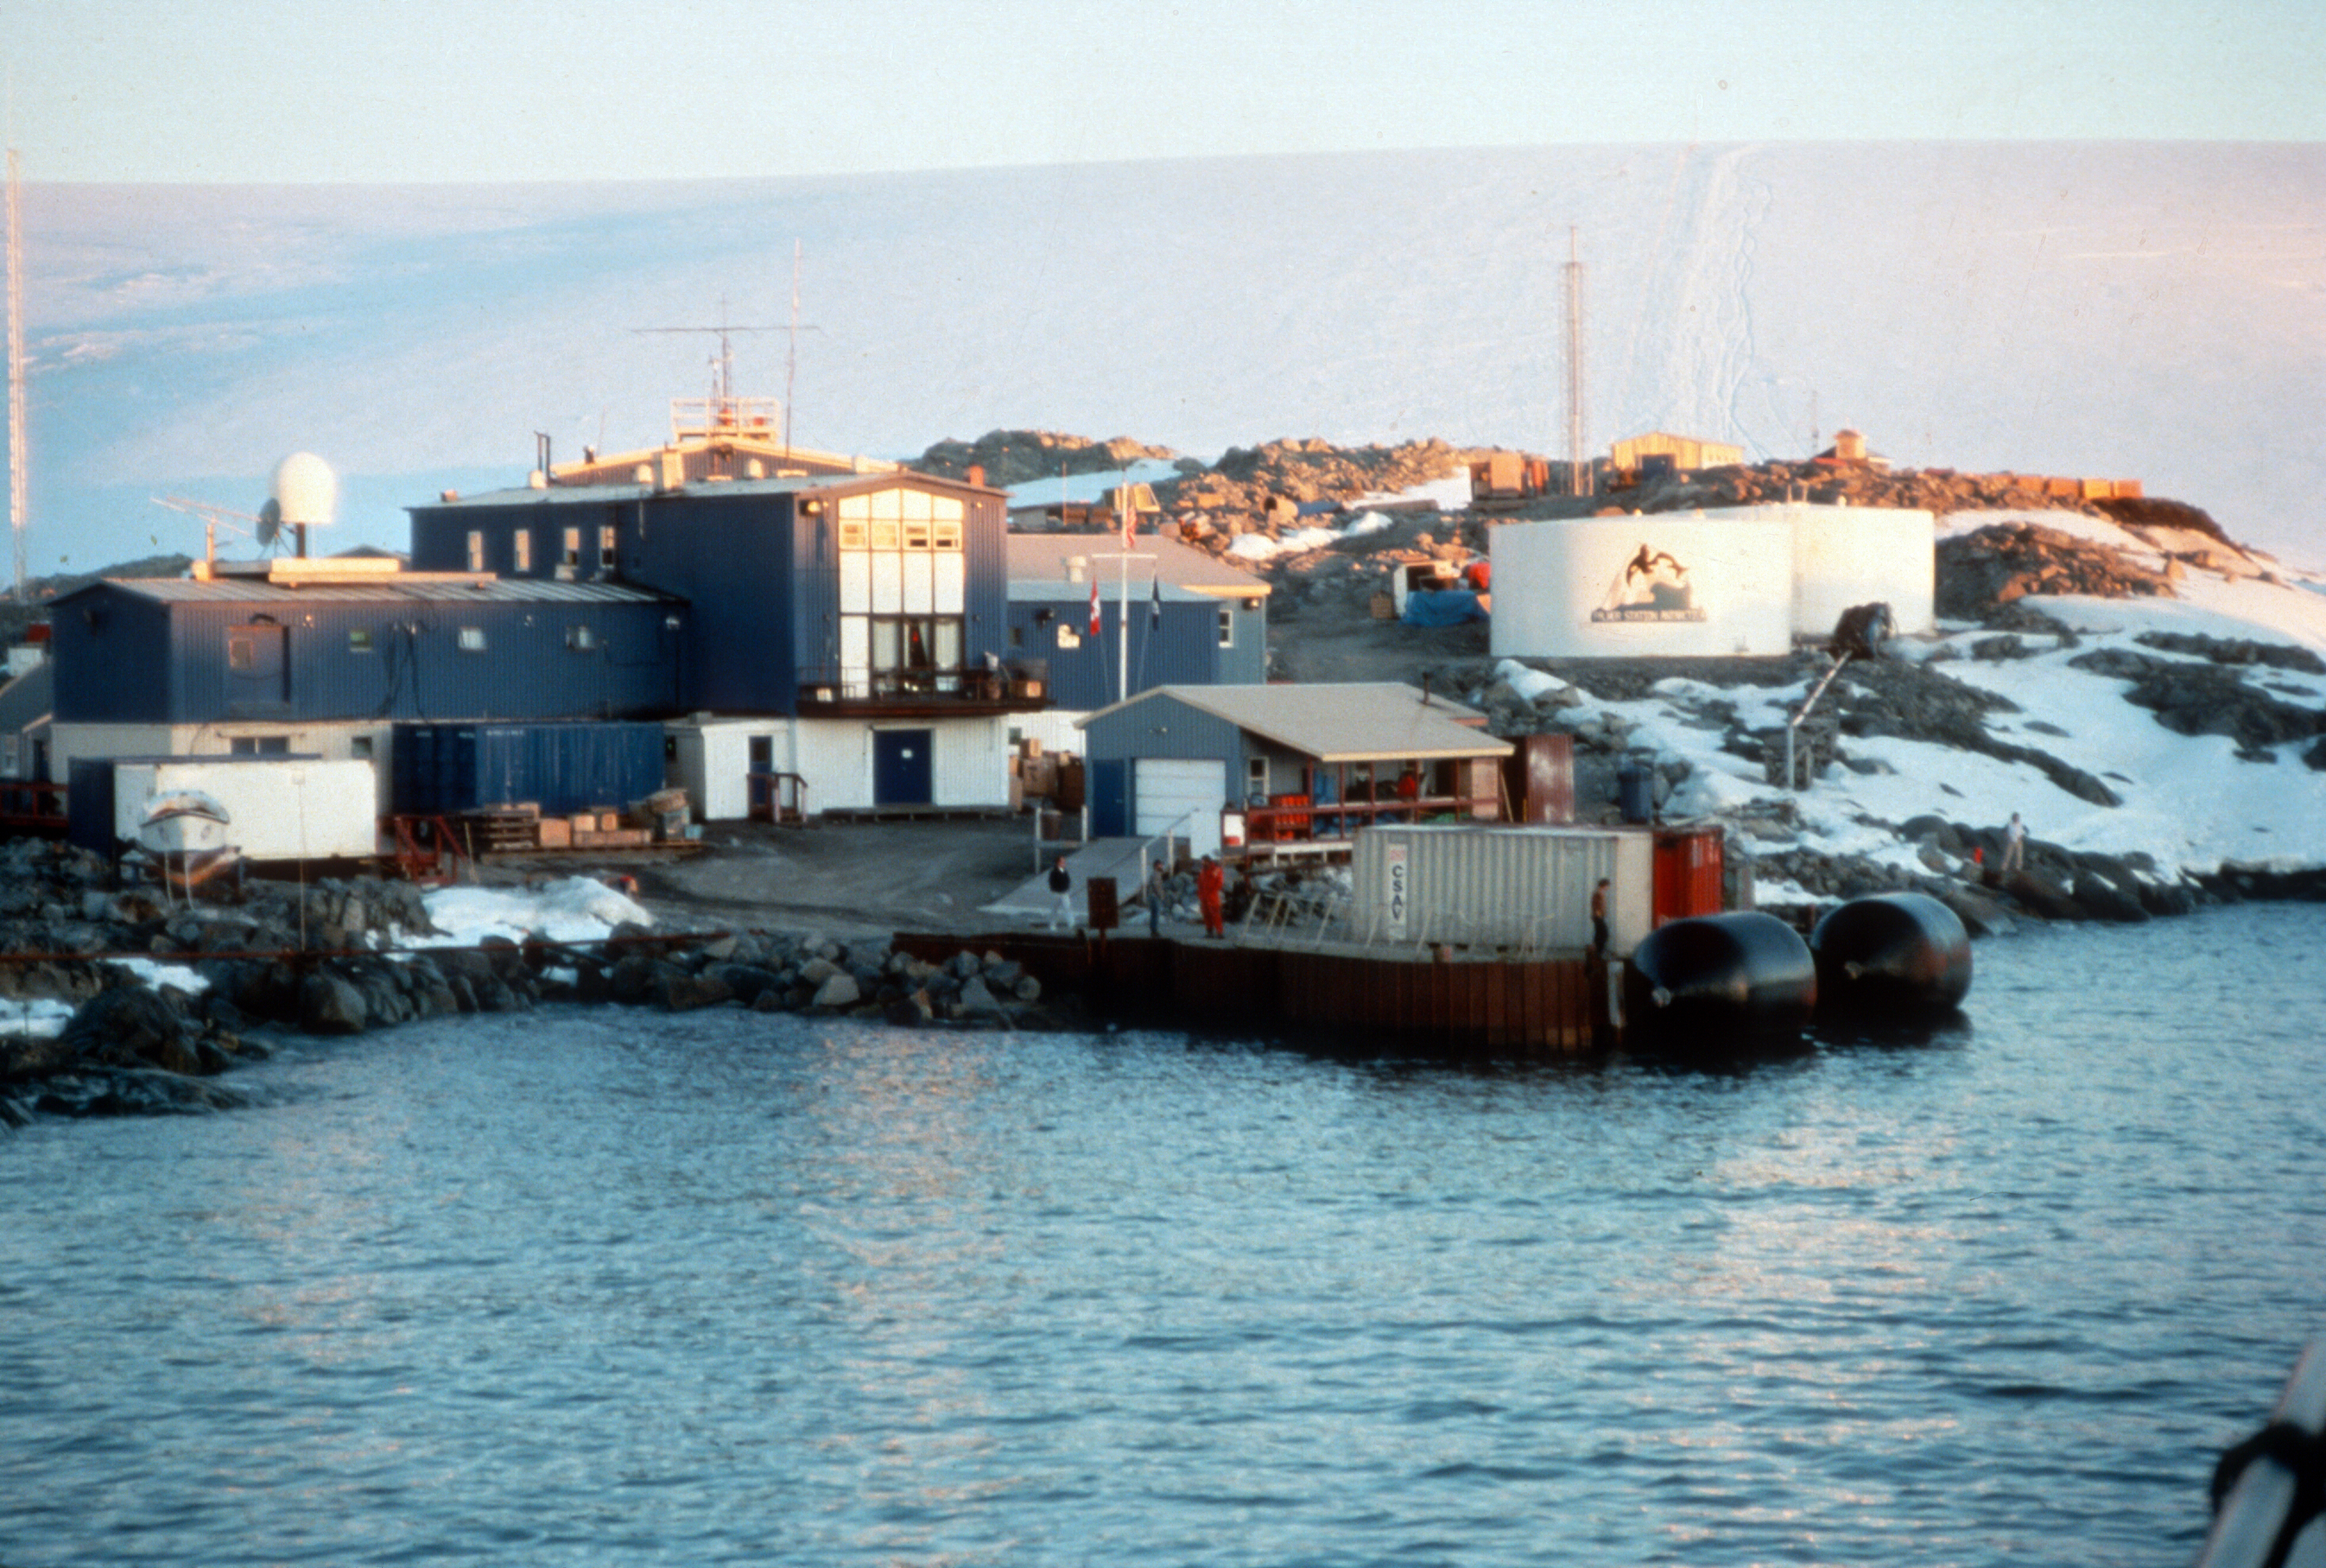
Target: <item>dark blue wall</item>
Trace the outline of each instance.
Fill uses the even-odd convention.
[[[55,601],[51,617],[54,677],[54,719],[78,722],[163,722],[173,707],[172,694],[179,679],[167,610],[158,602],[112,590],[99,583]]]
[[[1242,599],[1165,600],[1159,629],[1154,625],[1152,600],[1134,595],[1130,605],[1129,691],[1131,695],[1163,685],[1256,684],[1265,680],[1265,611],[1243,609]],[[1088,590],[1059,598],[1012,598],[1008,607],[1009,626],[1019,635],[1002,656],[1047,660],[1052,704],[1068,710],[1093,710],[1114,703],[1118,672],[1120,602],[1102,583],[1102,638],[1088,637]],[[1234,620],[1233,646],[1219,646],[1217,617],[1225,608]],[[1056,630],[1061,619],[1082,637],[1079,648],[1060,649]],[[1038,618],[1045,609],[1051,614],[1047,625]]]
[[[258,602],[162,601],[119,584],[99,583],[60,600],[55,612],[56,719],[68,722],[205,723],[225,719],[340,720],[374,719],[658,718],[683,710],[676,654],[688,616],[684,605],[660,601],[435,602],[332,598],[290,590]],[[265,617],[281,628],[289,668],[274,700],[254,692],[228,666],[228,631]],[[589,626],[595,645],[583,651],[567,646],[569,627]],[[463,651],[458,642],[464,626],[484,632],[484,652]],[[351,648],[349,632],[368,632],[369,650]]]
[[[544,815],[558,816],[601,806],[626,807],[656,792],[665,783],[665,735],[659,723],[565,723],[526,724],[445,723],[398,725],[393,739],[392,801],[395,812],[412,814],[455,813],[483,806],[519,802],[537,804]]]
[[[615,498],[587,489],[551,490],[411,508],[414,571],[466,571],[468,533],[485,535],[486,569],[512,573],[514,533],[527,527],[535,533],[531,577],[556,576],[564,528],[581,527],[584,547],[575,580],[597,579],[597,530],[609,524],[618,530],[617,572],[619,581],[685,598],[694,609],[681,655],[682,707],[736,714],[796,713],[799,688],[838,677],[838,558],[833,525],[837,496],[899,485],[965,499],[964,663],[972,669],[1003,650],[1007,609],[1004,498],[914,475],[867,475],[810,489],[777,489],[748,481],[656,494],[625,489]]]

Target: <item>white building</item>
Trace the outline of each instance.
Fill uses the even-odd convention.
[[[1494,589],[1491,648],[1495,655],[1518,657],[1761,656],[1788,654],[1796,639],[1823,638],[1845,609],[1875,600],[1890,604],[1895,631],[1911,636],[1934,631],[1934,518],[1927,511],[1787,504],[1498,525],[1489,533]]]

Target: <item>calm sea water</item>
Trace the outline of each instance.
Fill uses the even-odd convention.
[[[268,1103],[209,1118],[43,1124],[0,1138],[0,1562],[12,1568],[98,1563],[2182,1563],[2196,1551],[2213,1456],[2260,1423],[2304,1340],[2326,1324],[2326,1009],[2319,993],[2326,907],[2237,908],[2133,930],[2052,930],[1981,944],[1968,1023],[1920,1040],[1842,1040],[1717,1072],[1622,1060],[1586,1067],[1463,1072],[1165,1035],[938,1035],[745,1016],[581,1012],[415,1027],[299,1053],[237,1076]]]

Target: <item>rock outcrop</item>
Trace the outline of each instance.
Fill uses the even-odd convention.
[[[970,442],[949,439],[935,443],[908,466],[920,471],[945,478],[964,479],[972,467],[982,469],[985,484],[1003,487],[1037,479],[1117,471],[1141,459],[1169,459],[1177,456],[1168,449],[1147,445],[1122,435],[1103,442],[1078,436],[1028,430],[996,431]]]

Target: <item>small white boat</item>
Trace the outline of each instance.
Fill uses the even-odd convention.
[[[202,854],[228,848],[230,814],[214,797],[199,791],[185,790],[158,795],[146,803],[137,839],[144,848],[158,855]]]

